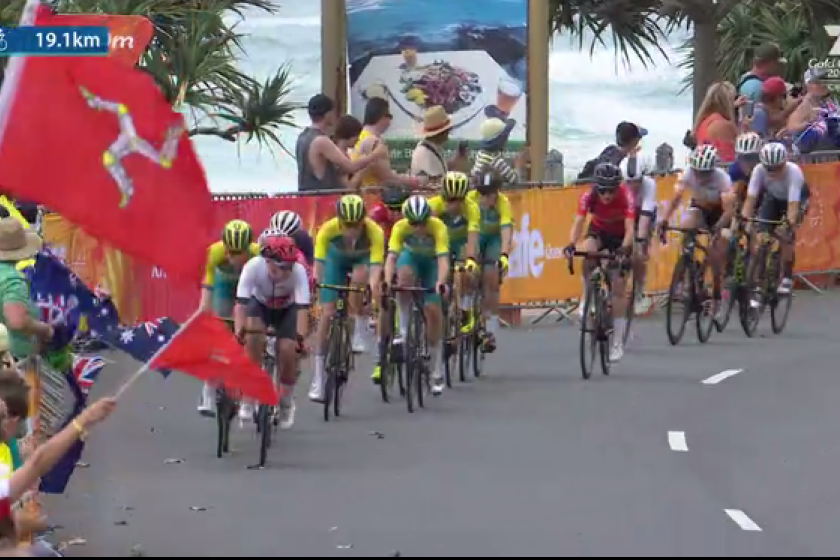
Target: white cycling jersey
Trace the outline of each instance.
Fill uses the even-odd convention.
[[[632,193],[635,193],[635,206],[638,213],[644,212],[653,213],[657,205],[657,185],[655,179],[649,176],[644,176],[637,190],[628,186],[628,190]]]
[[[252,257],[245,265],[239,279],[236,296],[239,299],[248,299],[252,297],[267,307],[273,309],[282,309],[294,305],[309,306],[311,298],[307,274],[304,266],[299,263],[294,263],[291,273],[285,280],[279,281],[272,278],[269,273],[269,267],[264,258],[260,256]]]
[[[677,193],[681,194],[687,189],[691,195],[692,199],[700,203],[707,204],[720,203],[722,196],[732,191],[732,182],[728,173],[722,169],[716,167],[708,177],[703,177],[693,170],[689,168],[684,171],[678,178],[676,186]]]
[[[771,175],[763,164],[756,165],[751,176],[748,188],[748,196],[757,197],[763,188],[774,199],[792,202],[799,202],[805,182],[804,174],[799,166],[792,162],[786,162],[784,170],[780,173]]]

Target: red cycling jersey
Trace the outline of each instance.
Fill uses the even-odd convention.
[[[595,188],[589,189],[582,194],[579,200],[577,215],[584,218],[588,213],[592,215],[591,227],[601,232],[612,235],[623,236],[625,232],[625,219],[635,219],[636,212],[635,203],[635,198],[624,185],[621,185],[610,201],[605,203],[597,193]]]
[[[382,227],[385,237],[386,247],[393,225],[402,217],[398,214],[396,219],[392,219],[391,212],[385,205],[380,202],[372,207],[369,213],[369,217]]]

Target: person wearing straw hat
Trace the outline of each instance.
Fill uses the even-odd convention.
[[[20,222],[13,218],[2,218],[0,222],[0,321],[9,330],[9,349],[15,360],[22,360],[35,353],[35,338],[45,343],[54,337],[54,328],[38,319],[39,313],[37,306],[31,300],[29,287],[24,275],[15,267],[19,262],[33,258],[41,249],[42,241],[36,233],[25,230]]]
[[[451,118],[442,106],[432,106],[425,112],[420,132],[422,138],[415,148],[412,156],[411,171],[413,175],[426,177],[432,182],[440,184],[449,170],[459,168],[466,158],[466,145],[462,144],[455,156],[450,160],[446,160],[444,152],[444,145],[449,139],[453,124]]]
[[[503,120],[499,118],[488,118],[482,123],[480,131],[482,139],[479,145],[479,150],[476,155],[472,175],[477,176],[492,168],[502,177],[506,184],[512,184],[518,182],[519,178],[518,171],[504,159],[504,151],[509,139],[510,134],[516,125],[516,121],[512,119]],[[523,153],[517,156],[517,168],[522,162]]]

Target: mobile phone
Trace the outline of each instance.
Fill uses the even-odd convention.
[[[755,103],[751,101],[743,105],[741,109],[741,119],[753,117],[754,113],[754,107]]]

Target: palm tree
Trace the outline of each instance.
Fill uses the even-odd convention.
[[[237,57],[242,53],[242,34],[236,32],[236,19],[228,16],[242,16],[246,10],[261,10],[272,14],[276,9],[271,0],[57,0],[52,3],[60,13],[99,13],[146,16],[154,23],[155,33],[152,43],[142,57],[139,67],[152,75],[169,101],[178,107],[183,106],[191,111],[195,124],[189,135],[212,135],[232,142],[242,137],[247,141],[254,140],[271,150],[276,146],[288,152],[278,136],[280,127],[295,126],[292,113],[301,106],[290,100],[292,91],[289,65],[280,66],[268,79],[260,81],[241,72],[236,66]],[[0,25],[17,23],[25,0],[13,0],[0,9]]]

